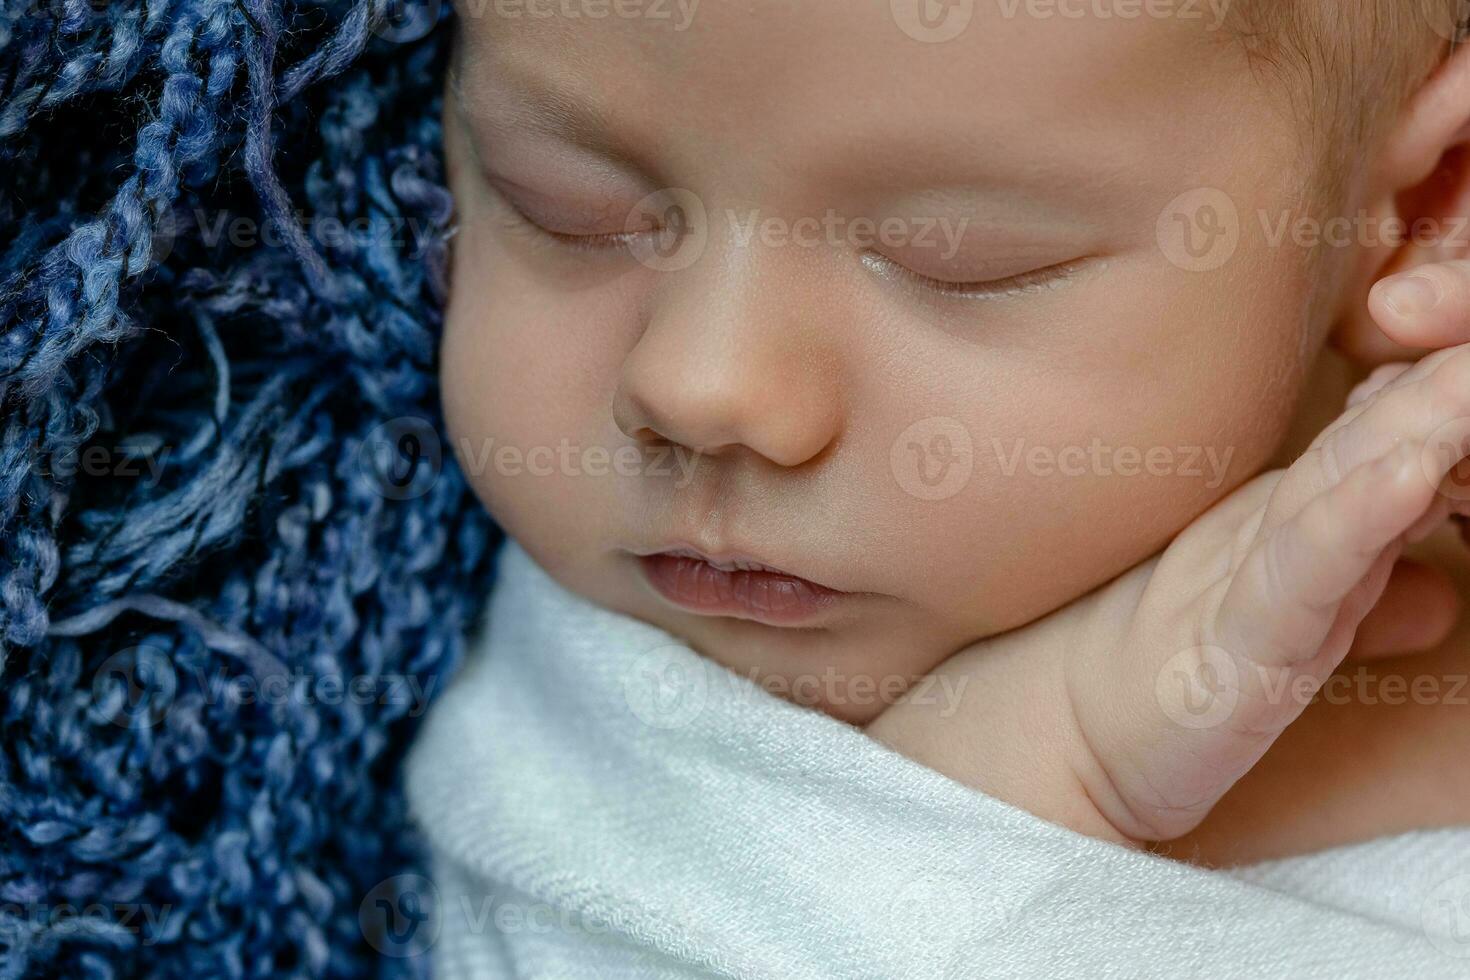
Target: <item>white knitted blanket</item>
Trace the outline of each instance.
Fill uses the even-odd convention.
[[[433,850],[432,917],[421,938],[440,977],[643,978],[720,976],[745,978],[1160,977],[1470,978],[1470,854],[1464,832],[1422,834],[1229,874],[1201,870],[1075,835],[958,784],[890,751],[846,724],[785,702],[709,662],[660,630],[593,605],[559,587],[513,543],[503,551],[488,623],[461,674],[430,713],[406,765],[410,805]]]

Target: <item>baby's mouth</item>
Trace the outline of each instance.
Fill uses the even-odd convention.
[[[780,627],[811,626],[819,616],[847,594],[826,587],[756,561],[741,557],[712,558],[687,547],[639,556],[639,563],[650,586],[667,601],[683,610],[701,615],[740,618]]]

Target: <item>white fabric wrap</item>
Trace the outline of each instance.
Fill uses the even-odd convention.
[[[406,779],[412,812],[432,848],[432,919],[426,927],[436,976],[447,978],[939,978],[943,977],[1392,978],[1470,977],[1470,861],[1462,831],[1418,834],[1228,874],[1202,870],[1072,834],[912,763],[837,720],[787,703],[703,658],[657,628],[595,606],[555,584],[516,544],[504,548],[488,619],[460,674],[431,711],[409,757]]]

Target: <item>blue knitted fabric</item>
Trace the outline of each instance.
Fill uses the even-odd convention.
[[[443,184],[439,115],[448,10],[436,0],[0,0],[0,821],[0,977],[419,976],[426,964],[393,945],[398,933],[382,920],[421,861],[397,786],[398,763],[424,705],[458,661],[462,634],[483,601],[495,531],[443,448],[434,375],[452,204]]]

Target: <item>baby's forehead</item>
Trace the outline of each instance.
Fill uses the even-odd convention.
[[[607,140],[708,168],[773,161],[789,175],[835,180],[834,167],[879,183],[926,167],[940,186],[953,177],[1004,182],[1018,177],[1065,184],[1114,172],[1133,172],[1166,159],[1184,141],[1211,144],[1231,129],[1228,116],[1255,82],[1244,57],[1198,0],[1179,0],[1175,16],[1108,18],[1036,14],[1028,0],[977,0],[973,3],[893,0],[749,0],[460,0],[463,50],[457,79],[469,115],[506,130],[527,123],[563,128],[579,137],[600,129]]]
[[[652,66],[681,73],[706,68],[749,79],[753,74],[776,81],[810,69],[872,70],[900,83],[900,73],[927,78],[933,72],[972,68],[978,59],[1011,78],[1039,78],[1050,75],[1105,78],[1135,63],[1179,62],[1204,71],[1198,56],[1230,40],[1223,10],[1213,9],[1227,0],[739,0],[455,0],[460,24],[470,38],[540,44],[543,55],[582,58],[600,53],[638,54]],[[1133,13],[1108,12],[1110,6]]]

